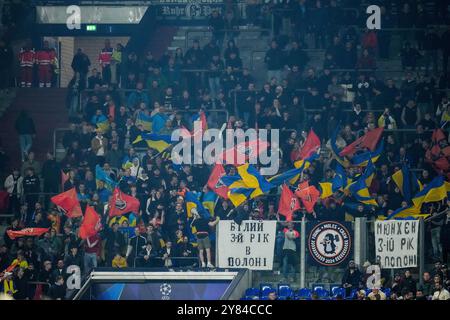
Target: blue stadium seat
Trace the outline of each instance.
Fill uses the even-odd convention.
[[[324,290],[324,287],[320,285],[315,286],[313,288],[313,292],[315,292],[315,291],[320,289]]]
[[[389,288],[384,288],[382,289],[383,293],[385,293],[387,299],[389,299],[391,295],[391,289]]]
[[[260,298],[266,297],[272,292],[276,292],[276,289],[273,288],[269,286],[266,286],[262,288],[260,296],[262,297]]]
[[[330,292],[330,293],[333,297],[336,293],[336,290],[340,288],[340,286],[332,286]]]
[[[314,290],[314,292],[318,297],[318,298],[322,300],[326,300],[330,298],[328,290],[326,290],[322,287],[318,287],[318,288]]]
[[[356,298],[357,289],[352,289],[350,294],[344,298],[347,300],[352,300]]]
[[[343,298],[345,298],[345,294],[346,294],[345,288],[339,287],[333,287],[331,292],[333,297],[335,298],[339,295]]]
[[[258,296],[259,298],[260,294],[260,290],[257,288],[248,288],[245,292],[245,296],[249,297]]]
[[[279,285],[278,290],[278,296],[281,297],[289,298],[293,296],[293,291],[290,287],[289,285]]]
[[[311,298],[311,294],[312,294],[311,290],[308,288],[302,288],[298,290],[296,296],[299,299],[306,299]]]
[[[272,284],[263,283],[261,284],[260,285],[260,291],[261,293],[264,289],[268,288],[273,289],[271,285]]]

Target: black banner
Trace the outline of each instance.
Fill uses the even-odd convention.
[[[353,236],[352,225],[349,223],[333,221],[325,221],[317,223],[307,223],[307,248],[309,253],[307,263],[322,266],[327,266],[332,267],[344,264],[353,257]]]

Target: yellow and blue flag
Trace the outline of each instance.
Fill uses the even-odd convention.
[[[187,217],[190,218],[192,217],[192,209],[196,209],[200,216],[204,218],[209,219],[210,215],[210,212],[206,209],[204,207],[200,201],[197,194],[193,192],[189,191],[185,193],[185,200],[187,213]]]
[[[164,135],[149,133],[141,133],[143,134],[139,134],[133,142],[133,144],[140,143],[138,142],[144,141],[146,142],[149,148],[151,148],[155,149],[159,152],[161,152],[170,147],[172,142],[171,140],[171,136],[169,135]]]
[[[216,202],[218,198],[217,194],[212,191],[206,191],[208,192],[204,192],[202,196],[202,203],[204,207],[208,210],[211,216],[214,216],[215,214],[215,208]]]
[[[143,129],[146,131],[152,131],[152,118],[151,116],[146,114],[143,112],[139,112],[136,117],[135,125],[138,126],[138,125],[142,125]]]
[[[252,199],[256,197],[265,193],[269,192],[274,185],[269,182],[263,177],[260,174],[255,168],[247,163],[238,167],[238,173],[233,176],[223,176],[221,180],[229,189],[228,194],[230,201],[236,206],[238,206],[247,200]]]
[[[321,189],[321,193],[320,198],[323,199],[327,198],[331,196],[338,191],[341,190],[347,186],[347,178],[345,170],[343,166],[338,162],[335,169],[335,174],[331,181],[320,182],[319,185]]]
[[[122,163],[122,168],[124,169],[128,169],[132,167],[133,165],[132,159],[127,155],[123,158]]]
[[[420,206],[419,208],[411,205],[412,206],[402,207],[400,208],[391,213],[385,220],[389,220],[394,219],[398,220],[411,219],[425,218],[429,216],[429,214],[422,214],[421,211]]]
[[[108,118],[104,115],[96,115],[92,118],[91,122],[96,125],[96,127],[102,131],[102,132],[106,132],[109,130],[110,126],[110,124]]]
[[[414,172],[410,171],[406,165],[403,165],[401,169],[395,172],[391,177],[393,181],[400,190],[406,201],[411,201],[412,195],[422,190],[423,188],[422,184],[417,178]]]
[[[117,184],[99,165],[96,165],[95,172],[97,189],[99,186],[98,182],[101,181],[103,181],[106,189],[113,191]]]
[[[344,167],[348,167],[350,166],[350,162],[344,157],[339,155],[342,150],[338,147],[336,143],[337,139],[337,136],[340,130],[340,125],[338,125],[331,136],[330,137],[330,144],[332,156],[336,161]]]
[[[447,198],[447,185],[444,180],[443,176],[440,175],[435,178],[419,192],[412,199],[414,206],[420,208],[423,203],[434,202],[440,201]]]
[[[374,198],[370,194],[367,183],[370,181],[371,183],[371,177],[374,173],[373,163],[369,160],[368,165],[364,173],[354,182],[348,186],[348,189],[352,194],[355,199],[362,203],[371,205],[378,206],[378,205]]]
[[[268,179],[269,182],[275,186],[279,186],[283,184],[288,181],[289,181],[290,185],[293,185],[297,181],[305,166],[303,164],[301,167],[288,170],[280,174],[274,176]]]
[[[351,158],[351,164],[355,166],[367,166],[369,162],[369,160],[373,163],[374,163],[378,160],[381,155],[383,151],[384,146],[384,142],[385,141],[381,140],[376,149],[372,152],[373,151],[368,151],[363,153],[357,154]]]

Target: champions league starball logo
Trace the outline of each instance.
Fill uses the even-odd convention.
[[[308,242],[309,250],[313,258],[320,264],[326,266],[334,266],[339,264],[345,260],[351,251],[351,241],[350,234],[344,226],[336,222],[326,221],[315,226],[311,232]]]
[[[162,295],[161,299],[164,300],[168,300],[170,299],[170,295],[172,291],[171,285],[166,283],[163,283],[160,287],[160,292]]]

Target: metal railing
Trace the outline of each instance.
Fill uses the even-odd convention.
[[[202,34],[201,38],[206,39],[212,39],[213,35],[212,36],[213,31],[211,30],[186,29],[185,33],[185,42],[184,49],[187,50],[189,46],[189,41],[200,40],[195,38],[191,39],[190,36],[191,34],[196,33]],[[239,27],[235,29],[227,29],[221,30],[222,32],[223,30],[224,34],[236,33],[255,33],[270,32],[270,30],[268,29],[261,28],[255,29],[251,29],[239,28]]]

